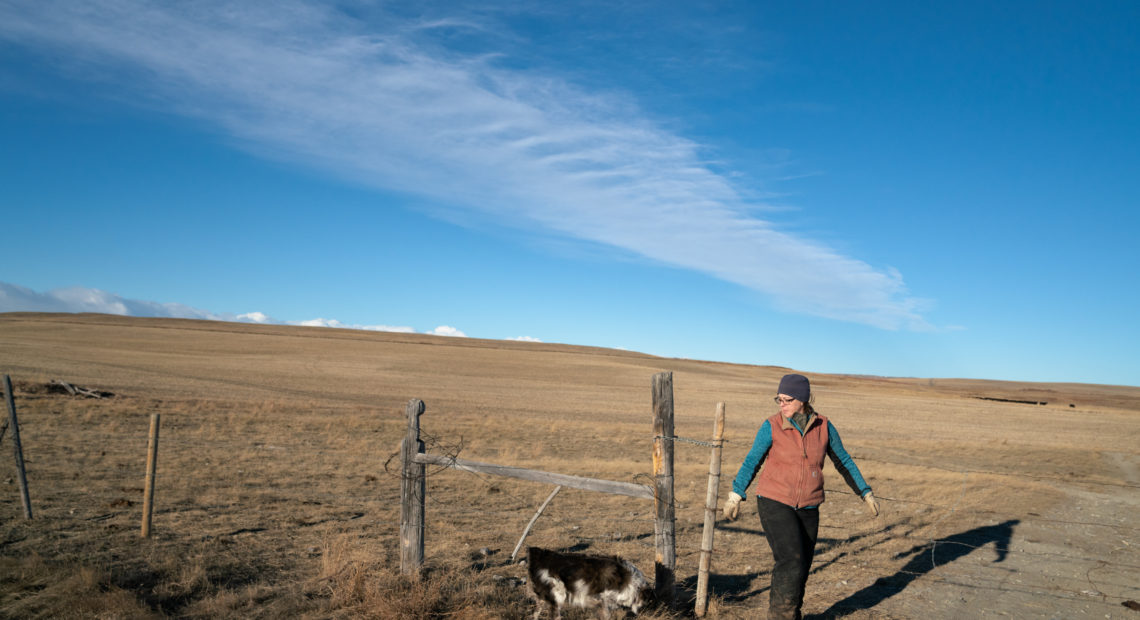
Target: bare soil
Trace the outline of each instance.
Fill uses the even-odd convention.
[[[653,438],[650,381],[657,372],[672,371],[678,437],[708,441],[717,403],[725,402],[728,420],[719,493],[723,499],[761,421],[773,412],[772,393],[785,368],[670,359],[598,348],[310,328],[88,315],[0,314],[0,373],[12,376],[34,519],[25,519],[10,455],[0,472],[0,617],[219,618],[522,618],[534,611],[523,590],[524,569],[508,558],[526,525],[552,488],[547,484],[429,468],[425,574],[417,581],[399,575],[399,450],[407,401],[418,397],[428,408],[421,420],[429,453],[624,482],[649,482]],[[812,378],[817,408],[831,419],[884,506],[880,517],[872,519],[830,466],[825,471],[828,494],[804,611],[813,618],[1140,618],[1127,603],[1140,600],[1140,387],[823,375],[799,368]],[[535,525],[527,544],[624,556],[654,575],[654,509],[650,501],[566,489],[558,495]],[[737,522],[717,522],[709,618],[763,618],[771,561],[752,499]],[[688,618],[694,597],[710,448],[682,440],[676,447],[678,603],[644,615],[650,618]],[[152,537],[139,534],[150,414],[162,415]],[[58,380],[114,395],[103,399],[75,397],[52,386]],[[0,454],[12,454],[9,431]]]

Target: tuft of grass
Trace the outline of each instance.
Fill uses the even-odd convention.
[[[86,566],[70,567],[56,566],[35,555],[19,559],[0,557],[0,573],[4,573],[0,603],[5,617],[33,619],[112,618],[128,620],[158,618],[162,616],[153,611],[132,592],[114,584],[110,572]]]
[[[454,618],[466,620],[489,620],[506,617],[521,617],[527,613],[525,596],[518,581],[497,579],[489,575],[479,575],[462,567],[453,566],[428,569],[418,578],[402,575],[398,571],[367,556],[350,537],[342,537],[324,545],[318,576],[307,584],[307,596],[321,600],[317,615],[324,617],[395,619],[424,618]]]

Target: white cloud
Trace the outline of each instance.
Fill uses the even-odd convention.
[[[79,287],[62,288],[42,293],[17,285],[0,282],[0,312],[50,312],[95,313],[136,316],[226,320],[221,316],[178,303],[161,303],[128,299],[101,290]]]
[[[41,293],[25,287],[0,281],[0,312],[100,313],[126,316],[198,319],[265,324],[280,324],[405,333],[417,333],[414,328],[405,326],[363,325],[346,324],[338,320],[321,318],[292,322],[279,321],[262,312],[252,312],[239,314],[215,313],[176,303],[161,303],[128,299],[98,289],[79,287],[64,288]],[[442,326],[425,333],[448,336],[467,337],[461,330],[447,326]]]
[[[436,335],[454,337],[467,337],[465,333],[453,327],[444,325],[436,327],[436,328],[428,333]]]
[[[320,327],[327,327],[338,328],[343,326],[338,320],[332,319],[317,318],[308,320],[293,322],[290,324],[299,326]]]
[[[370,325],[345,324],[338,320],[332,319],[317,318],[309,320],[293,322],[289,322],[290,325],[307,326],[325,327],[374,331],[406,333],[415,333],[415,329],[410,327],[402,326]]]
[[[377,13],[369,22],[357,21],[326,5],[298,1],[273,3],[51,2],[20,0],[0,4],[0,38],[36,49],[82,73],[117,84],[126,99],[140,100],[221,126],[252,149],[334,171],[376,186],[424,195],[493,220],[622,248],[658,262],[697,271],[764,293],[783,309],[886,328],[924,329],[923,301],[910,296],[898,271],[876,268],[819,243],[782,231],[755,216],[757,205],[745,200],[729,178],[708,166],[701,145],[654,124],[620,98],[582,91],[560,77],[504,68],[494,53],[464,56],[447,51],[441,36],[463,20],[433,19],[416,22]]]
[[[519,336],[521,337],[507,338],[507,340],[525,342],[541,343],[543,341],[537,338],[532,337],[528,336]]]
[[[76,310],[69,309],[68,304],[63,300],[51,294],[38,293],[25,287],[0,282],[0,311],[5,312],[75,312]]]
[[[354,329],[358,329],[370,331],[394,332],[401,333],[416,333],[415,329],[411,327],[403,326],[370,325],[369,325],[365,325],[361,326],[355,326]]]

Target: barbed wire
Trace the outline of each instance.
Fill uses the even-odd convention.
[[[894,465],[918,467],[956,473],[970,473],[988,475],[1024,478],[1036,480],[1052,480],[1065,482],[1122,488],[1140,489],[1140,484],[1102,482],[1090,480],[1083,480],[1058,476],[1048,476],[1011,472],[959,468],[955,469],[926,463],[919,463],[915,462],[907,463],[886,460],[863,456],[853,457],[857,461],[868,461]]]
[[[1046,522],[1073,525],[1081,525],[1111,528],[1133,532],[1140,532],[1140,527],[1136,527],[1118,524],[1080,521],[1074,521],[1049,518],[1032,512],[1027,514],[1034,519],[1021,519],[1025,521]],[[895,502],[921,505],[933,508],[951,508],[948,505],[928,502],[883,496],[876,494],[876,499]],[[984,514],[1000,516],[1010,516],[1008,513],[982,508],[972,508],[971,512],[978,514]],[[856,496],[852,492],[842,489],[824,489],[827,495],[835,494]]]
[[[881,501],[909,503],[950,509],[950,511],[938,517],[935,521],[917,526],[923,528],[934,527],[955,511],[965,497],[967,488],[965,484],[962,491],[954,504],[946,505],[887,497],[879,497]],[[516,514],[514,510],[508,509],[491,511],[473,508],[468,504],[451,504],[433,497],[433,501],[440,505],[456,506],[456,512],[477,512],[481,514],[498,516]],[[1015,517],[1021,522],[1031,522],[1038,521],[1107,527],[1121,527],[1134,530],[1138,528],[1093,522],[1073,522],[1043,518],[1026,519],[1019,515],[1006,515]],[[936,537],[905,535],[901,538],[924,541],[928,543],[949,544],[980,548],[963,542],[942,540]],[[518,504],[518,509],[528,509],[534,501],[508,492],[500,491],[504,497],[514,499]],[[1092,558],[1063,554],[1049,553],[1019,552],[1037,555],[1047,555],[1065,558],[1092,561]],[[655,517],[650,510],[637,515],[643,516],[644,520],[651,523]],[[623,523],[628,523],[631,519],[627,516],[602,520]],[[487,480],[493,475],[464,471],[464,473]],[[971,513],[1002,514],[995,511],[981,511],[972,509]],[[828,492],[855,496],[848,491],[832,490]],[[570,522],[570,520],[553,517],[561,522]],[[1131,568],[1140,568],[1140,566],[1120,565]],[[591,521],[599,520],[595,514]],[[573,523],[581,523],[575,517]],[[630,498],[634,501],[645,501],[634,498]],[[845,529],[840,526],[829,526]],[[547,516],[553,516],[551,512]]]
[[[1055,557],[1068,561],[1092,564],[1085,570],[1083,577],[1102,601],[1124,601],[1129,597],[1106,594],[1102,591],[1105,586],[1116,588],[1130,587],[1102,579],[1094,582],[1093,573],[1098,570],[1113,569],[1129,571],[1140,569],[1137,565],[1062,553],[1010,549],[1008,541],[995,540],[974,544],[937,535],[936,527],[957,513],[968,493],[970,474],[1007,476],[1036,480],[1066,480],[1058,477],[1008,472],[996,472],[963,468],[955,469],[922,463],[901,463],[871,458],[859,459],[896,465],[908,465],[962,474],[962,484],[958,496],[952,504],[941,504],[902,498],[878,496],[881,501],[924,506],[945,510],[931,522],[918,524],[910,530],[927,529],[930,535],[916,536],[909,533],[897,537],[885,532],[864,535],[865,542],[855,550],[828,549],[818,557],[824,562],[813,569],[813,573],[833,564],[857,566],[862,569],[898,577],[924,578],[924,582],[959,587],[984,587],[1000,591],[1021,592],[1077,601],[1090,593],[1051,585],[1048,593],[1035,588],[1011,587],[1006,582],[1013,573],[1022,574],[1024,570],[990,567],[1006,571],[1006,577],[967,584],[928,574],[939,567],[939,545],[968,549],[963,552],[946,552],[941,561],[954,563],[956,553],[969,553],[993,545],[1002,556]],[[595,511],[589,520],[591,530],[580,530],[582,522],[577,516],[565,517],[556,512],[546,514],[547,525],[551,525],[563,536],[570,532],[577,545],[609,544],[615,541],[647,549],[656,548],[652,538],[654,513],[629,513],[622,517],[604,518]],[[889,540],[913,540],[923,542],[921,546],[892,556],[898,561],[915,552],[924,553],[929,549],[930,569],[925,571],[909,570],[908,566],[862,559],[856,562],[845,559],[848,555],[865,553]],[[461,520],[472,513],[483,519],[490,515],[500,519],[531,507],[534,500],[507,492],[502,495],[516,505],[504,510],[490,511],[468,505],[449,504],[446,511],[450,518]],[[699,551],[699,545],[688,544],[684,527],[673,536],[677,559],[692,559]],[[1033,514],[1037,519],[1027,519],[1017,514],[1018,522],[1037,521],[1115,528],[1124,531],[1135,531],[1139,528],[1096,522],[1081,523],[1048,518]],[[683,437],[658,435],[654,438],[713,448],[723,445],[723,441],[707,442]],[[1122,488],[1135,488],[1139,485],[1106,483],[1084,480],[1066,481]],[[717,552],[723,558],[750,554],[730,549]],[[971,514],[1004,515],[999,511],[970,509]],[[467,472],[489,484],[490,474]],[[648,474],[636,474],[634,481],[653,480]],[[430,493],[437,512],[444,505]],[[689,507],[673,499],[675,511]],[[462,448],[461,442],[450,455],[454,458]],[[829,490],[826,492],[855,495],[842,490]]]
[[[1137,589],[1127,584],[1092,579],[1091,572],[1105,568],[1135,568],[1131,565],[1087,558],[1075,558],[1095,564],[1085,571],[1085,579],[1094,590],[1090,592],[1050,584],[1047,590],[1039,588],[1010,586],[1006,581],[1012,574],[1041,574],[1045,577],[1046,573],[1028,573],[1023,570],[992,566],[983,566],[1005,572],[1007,576],[1001,579],[975,579],[970,582],[957,581],[950,577],[933,575],[928,571],[910,570],[895,563],[876,561],[843,559],[849,553],[841,552],[838,556],[828,558],[826,553],[816,557],[823,562],[813,567],[812,574],[817,574],[832,564],[854,567],[866,572],[884,574],[889,576],[880,578],[875,582],[889,584],[892,579],[906,576],[923,579],[923,583],[1011,592],[1018,592],[1068,600],[1086,600],[1090,597],[1121,602],[1132,599],[1135,595],[1110,594],[1103,592],[1106,586]],[[723,566],[725,556],[755,556],[755,551],[745,551],[717,550],[714,562]],[[639,546],[648,550],[654,549],[654,545],[639,538],[647,538],[653,534],[648,529],[636,538],[625,537],[622,542]],[[601,542],[612,542],[620,539],[613,536],[575,536],[577,544]],[[696,548],[683,551],[679,550],[676,557],[680,560],[689,558],[693,563],[700,552]],[[939,541],[943,544],[954,544],[976,549],[985,547],[954,541]],[[1007,555],[1019,555],[1017,551],[1011,549],[1006,551]],[[907,537],[925,542],[923,538]],[[1059,591],[1071,596],[1060,595]]]
[[[1025,519],[1018,515],[1022,521],[1037,521],[1070,525],[1083,525],[1110,528],[1122,531],[1133,532],[1140,531],[1140,528],[1117,524],[1094,522],[1085,522],[1054,519],[1030,513],[1034,519]],[[953,505],[942,504],[877,495],[879,500],[921,505],[930,507],[950,510],[943,518],[952,513],[965,496],[965,478],[963,484],[963,490],[958,499]],[[654,483],[652,474],[635,474],[633,480],[638,483],[652,487]],[[971,513],[986,514],[998,516],[1009,516],[1008,513],[986,509],[971,509]],[[841,489],[825,489],[826,494],[839,494],[855,496],[852,492]],[[493,474],[486,474],[475,472],[465,472],[482,479],[489,484]],[[530,499],[512,496],[520,505],[521,510],[529,505]],[[679,502],[674,499],[674,511],[683,510],[689,507],[687,503]],[[440,473],[450,468],[445,466],[440,466],[432,473]],[[963,470],[955,473],[970,474],[973,470]],[[455,455],[463,444],[455,444]],[[934,524],[927,524],[922,527],[930,527]],[[508,509],[505,514],[512,514]],[[400,474],[393,474],[397,478]]]
[[[1055,479],[1055,478],[1005,472],[991,472],[983,470],[961,469],[956,470],[927,464],[917,464],[917,466],[964,474],[962,492],[953,506],[898,498],[891,498],[877,495],[877,499],[917,504],[937,508],[949,508],[951,513],[965,496],[966,484],[965,476],[972,473],[1001,475],[1034,479]],[[1067,524],[1106,527],[1127,531],[1140,531],[1140,528],[1122,525],[1093,522],[1077,522],[1053,519],[1034,514],[1035,520]],[[446,453],[451,460],[457,458],[463,447],[462,436],[458,443],[447,445],[434,436],[427,435],[428,444],[448,447]],[[650,488],[655,484],[651,474],[635,474],[633,480]],[[679,440],[715,447],[712,443],[678,437],[658,436],[659,438]],[[401,452],[398,450],[385,461],[385,472],[397,478],[403,475],[389,472],[389,463]],[[909,464],[870,458],[859,457],[860,459],[896,465],[907,465]],[[847,491],[837,489],[825,489],[825,493],[832,493],[855,495]],[[1000,516],[1005,513],[983,509],[973,509],[972,512],[983,512]],[[683,509],[688,505],[678,502],[674,499],[674,510]],[[450,468],[447,466],[438,466],[432,473],[440,473]],[[493,474],[482,474],[474,472],[467,473],[485,478]],[[1113,486],[1109,483],[1090,482],[1094,484],[1102,484]],[[1130,488],[1134,485],[1114,485]]]
[[[706,447],[722,447],[724,443],[728,443],[728,439],[722,439],[718,441],[709,442],[688,438],[676,436],[667,436],[659,435],[654,437],[657,439],[662,439],[674,441],[684,442]]]
[[[924,583],[935,583],[974,588],[991,586],[957,582],[922,571],[911,571],[893,564],[864,560],[846,560],[846,555],[869,552],[876,537],[880,542],[893,539],[921,541],[930,546],[932,570],[938,567],[935,551],[937,545],[960,546],[973,551],[1000,544],[997,540],[978,545],[931,535],[923,537],[906,534],[899,536],[873,532],[864,538],[868,541],[854,551],[835,551],[835,557],[827,557],[832,550],[820,555],[820,559],[829,564],[857,566],[863,569],[893,571],[892,576],[905,575],[924,578]],[[934,528],[956,512],[967,494],[967,481],[969,473],[1040,480],[1056,480],[1072,483],[1122,488],[1140,488],[1134,484],[1122,484],[1011,472],[948,468],[926,463],[903,463],[861,456],[859,460],[940,470],[963,475],[961,493],[951,506],[909,499],[879,496],[879,500],[919,505],[949,510],[932,521],[913,528]],[[651,524],[655,516],[650,512],[624,517],[602,518],[596,512],[590,515],[590,523],[626,525],[615,532],[594,536],[576,529],[575,537],[580,541],[620,541],[649,548],[654,546],[647,541],[652,534],[652,527],[625,533],[629,525],[644,521]],[[511,499],[515,505],[492,511],[463,504],[461,500],[452,503],[439,500],[447,495],[437,493],[428,495],[436,508],[447,506],[447,515],[517,516],[520,510],[533,509],[534,500],[503,490],[495,502],[504,504],[503,499]],[[1039,552],[1010,549],[1007,541],[1004,553],[1010,555],[1045,556],[1092,563],[1084,573],[1085,580],[1097,591],[1102,587],[1094,581],[1092,573],[1106,568],[1140,569],[1137,565],[1053,552]],[[420,432],[427,451],[439,451],[454,459],[462,452],[465,444],[462,435],[456,443],[447,444],[435,436]],[[1011,587],[1001,581],[984,581],[999,584],[996,590],[1028,593],[1070,600],[1082,600],[1086,593],[1050,585],[1051,590],[1078,595],[1071,598],[1035,589]],[[1050,518],[1031,513],[1033,520],[1016,515],[1021,522],[1044,522],[1110,528],[1133,532],[1140,528],[1107,523],[1070,521]],[[350,505],[354,502],[378,502],[376,495],[310,494],[340,505]],[[706,447],[718,447],[726,441],[708,442],[681,437],[660,435],[655,438],[683,442]],[[390,472],[390,463],[402,453],[398,448],[384,461],[383,472],[394,478],[403,479],[403,472]],[[690,544],[677,535],[678,549],[686,558],[699,551],[699,546]],[[582,519],[552,513],[546,516],[559,525],[580,524]],[[718,550],[719,555],[737,556],[753,553],[729,549]],[[432,467],[427,476],[433,477],[451,468],[445,465]],[[969,509],[972,514],[1010,515],[987,509]],[[491,484],[492,474],[465,472]],[[1124,600],[1128,597],[1098,593],[1102,599]],[[674,501],[674,506],[684,509],[691,505]],[[841,490],[827,490],[827,493],[856,494]],[[636,474],[634,480],[648,478],[648,474]],[[1136,588],[1130,585],[1110,583],[1114,586]],[[163,447],[171,446],[169,438]],[[811,572],[822,570],[822,565]]]
[[[943,545],[967,548],[972,552],[987,546],[1001,545],[1000,541],[991,541],[978,545],[936,536],[915,536],[908,534],[898,537],[873,532],[862,547],[853,551],[841,551],[834,557],[828,558],[828,550],[818,557],[825,563],[813,569],[814,573],[830,564],[853,565],[865,570],[899,576],[924,577],[924,582],[959,587],[986,587],[1000,591],[1021,592],[1069,600],[1083,600],[1091,596],[1086,592],[1050,585],[1050,593],[1032,588],[1014,588],[1005,583],[1004,579],[968,584],[929,574],[929,571],[913,571],[895,564],[862,560],[857,562],[842,559],[849,554],[867,553],[873,546],[892,539],[921,541],[930,550],[931,570],[938,568],[937,547]],[[656,548],[652,539],[654,514],[648,511],[644,513],[628,513],[622,517],[603,518],[595,512],[589,520],[594,534],[580,529],[582,521],[576,517],[564,517],[557,513],[546,513],[545,518],[561,533],[572,532],[576,544],[605,544],[620,542],[648,549]],[[1107,594],[1102,591],[1105,586],[1128,587],[1124,584],[1093,580],[1093,571],[1107,569],[1139,570],[1140,566],[1126,563],[1054,552],[1037,552],[1009,548],[1007,541],[1000,552],[1008,556],[1055,557],[1066,560],[1092,564],[1085,572],[1084,577],[1101,601],[1125,601],[1130,597]],[[967,494],[969,470],[964,470],[962,488],[955,501],[948,505],[891,497],[879,497],[880,501],[906,503],[948,510],[932,522],[916,526],[923,528],[933,528],[956,512]],[[452,516],[475,513],[500,517],[517,515],[517,511],[529,508],[533,501],[504,491],[503,496],[516,500],[519,509],[490,511],[456,503],[447,505]],[[678,558],[693,558],[699,553],[699,545],[686,543],[682,528],[674,537]],[[750,555],[755,552],[737,551],[730,548],[717,550],[720,558]],[[1074,522],[1079,525],[1110,527],[1134,531],[1138,528],[1091,522]],[[1047,518],[1025,519],[1018,515],[1018,520],[1025,523],[1037,520],[1048,522],[1075,523]],[[486,481],[491,475],[472,472],[464,472]],[[1002,514],[991,510],[971,510],[970,513]],[[445,502],[433,499],[437,511]],[[1024,571],[994,566],[1017,574]],[[839,489],[829,493],[854,494]],[[647,478],[648,474],[638,474],[634,479]],[[639,531],[636,525],[640,520],[642,525]],[[906,557],[897,553],[896,558]]]
[[[1105,562],[1111,565],[1122,568],[1140,569],[1140,565],[1135,565],[1122,562],[1110,562],[1098,557],[1091,557],[1062,553],[1029,551],[1022,549],[1012,549],[1007,545],[1004,552],[1008,554],[1047,557],[1055,557],[1069,560],[1087,562]],[[998,541],[991,540],[978,545],[958,540],[949,540],[945,537],[937,539],[938,544],[943,545],[964,547],[972,550],[980,550],[996,543]],[[904,534],[900,536],[890,535],[884,531],[880,532],[873,532],[862,538],[874,538],[876,534],[881,534],[884,540],[911,540],[929,543],[931,538]],[[857,551],[864,551],[874,545],[869,545]]]
[[[968,472],[963,472],[963,476],[961,492],[958,499],[948,512],[944,513],[929,526],[932,528],[950,515],[954,513],[961,501],[965,497],[968,477]],[[931,552],[931,559],[932,565],[936,566],[936,557],[935,552],[937,544],[934,538],[930,538]]]
[[[419,439],[424,445],[423,453],[440,452],[453,463],[462,451],[465,444],[464,436],[460,435],[457,442],[448,444],[443,442],[439,437],[420,431]],[[402,456],[402,439],[401,446],[391,453],[385,461],[382,469],[386,475],[399,479],[403,479],[404,475],[402,467],[398,473],[390,470],[391,462]],[[451,469],[450,465],[433,465],[429,475]]]
[[[856,566],[860,568],[884,568],[888,570],[894,570],[894,576],[905,575],[917,578],[922,577],[925,583],[931,582],[974,589],[981,589],[986,588],[1001,591],[1017,592],[1063,599],[1064,600],[1088,600],[1089,595],[1080,591],[1066,588],[1052,584],[1047,587],[1053,592],[1040,589],[1009,586],[1003,582],[999,582],[1000,587],[991,587],[980,585],[976,582],[968,583],[953,581],[944,577],[932,575],[928,572],[908,570],[904,568],[896,569],[881,564],[867,563],[860,563],[835,558],[831,563],[845,565]],[[1132,596],[1123,596],[1111,595],[1097,591],[1096,597],[1121,601],[1129,600]],[[1077,595],[1072,597],[1060,596],[1054,593],[1059,591]],[[1096,588],[1100,587],[1095,584],[1091,584]]]
[[[885,579],[914,577],[923,579],[922,583],[951,587],[980,588],[1045,596],[1063,600],[1081,600],[1124,601],[1131,597],[1104,593],[1104,589],[1133,587],[1126,584],[1116,583],[1111,576],[1097,577],[1094,573],[1107,569],[1140,570],[1140,566],[1079,555],[1008,548],[1003,551],[1010,556],[1052,557],[1088,565],[1082,578],[1095,590],[1095,596],[1086,591],[1050,584],[1047,589],[1010,585],[1003,579],[986,579],[964,582],[953,575],[934,575],[926,571],[910,570],[898,563],[850,558],[870,552],[874,547],[890,540],[911,540],[923,543],[931,549],[932,569],[955,564],[938,565],[935,559],[935,546],[956,546],[974,551],[1002,544],[997,541],[975,544],[934,536],[893,535],[887,532],[871,532],[860,539],[864,541],[855,550],[834,545],[820,553],[813,575],[833,564],[889,575]],[[548,512],[543,518],[564,536],[567,531],[578,544],[601,545],[618,542],[648,549],[653,549],[653,511],[627,512],[621,516],[605,518],[595,511],[589,516],[590,529],[576,529],[584,523],[579,516]],[[495,510],[472,506],[464,499],[449,500],[446,494],[429,492],[427,497],[432,503],[432,513],[444,519],[463,521],[464,517],[501,519],[505,517],[517,517],[520,511],[534,509],[535,499],[512,492],[510,485],[496,485],[501,477],[469,471],[465,473],[501,489],[492,502],[507,505]],[[956,470],[963,475],[962,489],[954,503],[943,504],[899,497],[879,496],[881,501],[947,510],[931,522],[919,524],[916,528],[934,528],[958,513],[969,491],[968,476],[974,470]],[[1035,518],[1030,519],[1015,515],[1022,522],[1040,522],[1115,528],[1125,531],[1136,531],[1140,528],[1105,523],[1069,521],[1044,517],[1031,513]],[[699,552],[699,545],[689,543],[688,530],[679,528],[675,538],[678,559],[689,561]],[[375,494],[310,494],[340,505],[348,505],[355,501],[382,502]],[[737,557],[755,557],[755,551],[738,550],[726,545],[718,545],[717,554],[720,564]],[[446,446],[436,438],[428,435],[426,443],[455,455],[462,451],[463,441]],[[1000,511],[970,508],[969,514],[1011,516]],[[398,451],[385,462],[384,472],[399,479],[403,474],[390,471],[389,464]],[[1045,574],[993,566],[985,567],[1029,575]],[[856,495],[844,489],[829,489],[828,494]],[[450,468],[433,468],[428,475],[434,478]],[[637,474],[634,479],[650,478],[649,474]],[[836,529],[850,529],[840,524]],[[1071,578],[1079,581],[1082,575]]]

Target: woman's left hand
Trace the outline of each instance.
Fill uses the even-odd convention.
[[[730,521],[735,521],[739,515],[739,505],[743,498],[738,494],[734,492],[731,492],[725,502],[723,509],[723,513],[726,519]]]
[[[876,517],[880,514],[880,507],[879,502],[870,490],[868,493],[863,496],[863,500],[866,504],[869,511]]]

